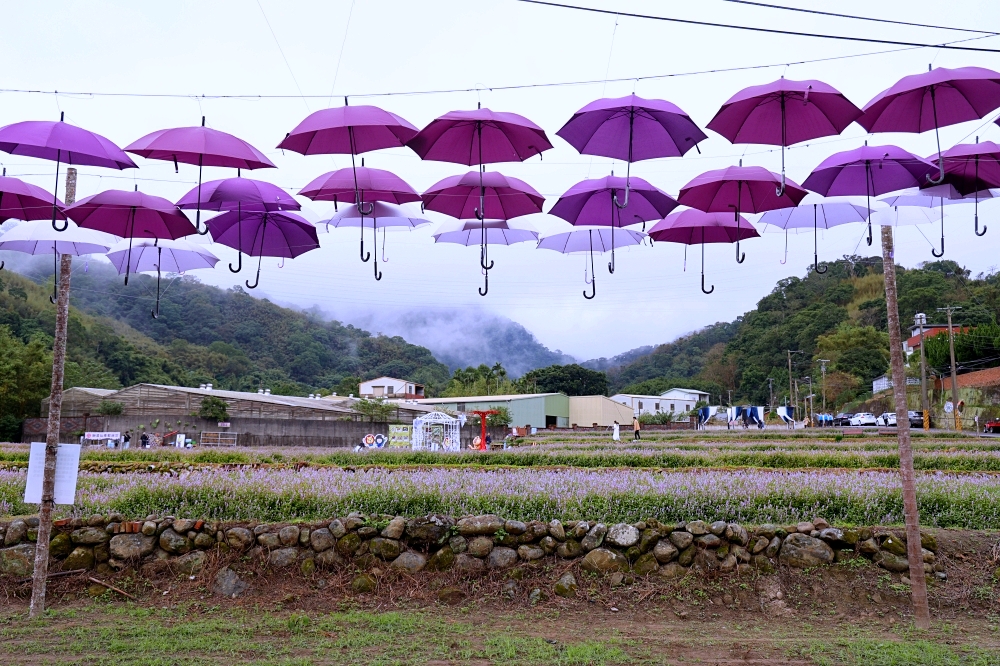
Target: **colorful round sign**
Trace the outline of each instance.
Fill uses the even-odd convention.
[[[375,435],[370,433],[365,435],[363,439],[363,443],[366,447],[371,448],[375,445]]]
[[[386,445],[387,440],[386,436],[382,434],[377,434],[374,438],[374,448],[382,448]]]

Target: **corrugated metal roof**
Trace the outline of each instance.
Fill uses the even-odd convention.
[[[205,396],[213,396],[225,399],[252,401],[286,406],[307,408],[325,411],[348,413],[353,413],[354,409],[340,402],[328,400],[294,396],[285,396],[252,392],[244,392],[213,389],[150,384],[145,385],[173,391]],[[342,401],[351,401],[350,398],[345,397]]]
[[[548,393],[518,394],[483,396],[451,397],[447,398],[431,398],[419,399],[415,402],[426,404],[439,404],[469,402],[488,402],[509,401],[559,395],[563,395],[561,393],[552,392]]]

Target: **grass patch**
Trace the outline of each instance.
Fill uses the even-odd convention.
[[[838,641],[837,645],[814,644],[799,654],[810,658],[819,666],[938,666],[996,666],[1000,661],[1000,653],[976,648],[963,649],[925,640],[897,641],[882,641],[860,638],[847,641]]]

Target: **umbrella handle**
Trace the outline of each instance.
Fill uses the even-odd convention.
[[[785,229],[785,245],[784,260],[779,261],[780,265],[785,265],[787,262],[787,251],[788,237],[787,226]]]
[[[54,261],[53,284],[53,294],[48,298],[52,304],[57,304],[57,295],[58,273],[58,253],[54,250]]]
[[[585,299],[590,300],[594,299],[596,295],[596,278],[591,280],[591,293],[588,295],[585,289],[582,293]]]
[[[155,306],[155,310],[151,311],[151,315],[153,319],[159,319],[160,286],[160,281],[161,275],[159,266],[159,262],[157,265],[157,292]],[[159,261],[159,255],[161,254],[161,250],[158,247],[158,263]]]
[[[591,276],[591,294],[587,296],[586,289],[582,292],[585,299],[592,300],[596,295],[596,272],[594,271],[593,260],[593,246],[592,229],[588,233],[590,241],[590,250]]]
[[[828,267],[825,265],[821,271],[818,262],[818,240],[817,217],[818,205],[814,203],[814,271],[818,274],[823,274],[828,271]]]
[[[704,227],[702,230],[701,257],[702,262],[701,267],[701,289],[704,294],[708,295],[714,292],[714,286],[713,284],[709,290],[705,289],[704,261]]]
[[[255,281],[252,286],[247,279],[245,283],[248,289],[254,289],[258,287],[259,283],[260,269],[260,264],[258,268]]]
[[[737,239],[736,246],[736,260],[738,264],[744,263],[745,257],[745,253],[740,253],[739,242]]]
[[[987,226],[986,225],[982,228],[982,232],[979,231],[978,222],[978,214],[976,214],[975,219],[975,234],[980,237],[985,235],[987,230]],[[4,265],[0,262],[0,269],[1,271]]]
[[[705,277],[702,273],[701,280],[701,289],[705,295],[710,294],[714,292],[714,285],[712,285],[710,289],[706,290],[705,287]]]
[[[613,193],[613,201],[616,207],[620,209],[627,208],[629,202],[630,186],[629,182],[627,180],[626,184],[626,188],[624,201],[620,203],[617,197],[617,193]]]
[[[370,253],[365,254],[364,245],[363,222],[362,218],[361,230],[360,243],[360,257],[362,261],[366,263],[370,260]]]
[[[975,186],[976,190],[975,197],[975,211],[974,218],[975,226],[974,231],[977,237],[984,236],[987,230],[986,224],[983,228],[982,233],[980,233],[978,225],[978,189],[979,181],[978,177],[979,163],[979,157],[977,156],[975,161],[976,169],[976,175]],[[0,270],[2,270],[2,263],[0,263]],[[978,141],[978,135],[977,137],[977,143]]]
[[[56,200],[57,202],[57,194],[59,178],[59,167],[61,159],[61,150],[57,150],[56,177],[56,185],[53,193],[52,222],[52,228],[59,232],[65,231],[68,228],[69,222],[68,218],[62,227],[57,226],[57,214],[58,210]]]
[[[489,288],[488,283],[488,273],[484,273],[484,288],[477,289],[480,296],[486,296]]]
[[[872,232],[871,221],[869,217],[868,225],[867,246],[871,246],[873,241]]]
[[[786,180],[784,171],[783,169],[781,176],[781,180],[780,184],[776,189],[775,193],[777,197],[783,197],[785,192],[786,186]]]
[[[935,249],[932,248],[931,252],[934,257],[939,258],[943,256],[945,251],[944,244],[944,237],[942,234],[941,241],[941,250],[939,254]]]
[[[609,273],[614,275],[615,267],[615,256],[614,233],[614,226],[611,227],[612,251],[612,260],[608,264]],[[627,193],[626,195],[626,202],[627,200]]]
[[[242,252],[238,252],[238,266],[234,269],[231,262],[229,264],[229,268],[232,273],[239,273],[242,269]]]
[[[931,85],[930,92],[935,128],[935,135],[937,143],[938,153],[938,158],[939,174],[937,178],[932,178],[929,173],[926,176],[927,182],[935,186],[943,182],[945,175],[943,164],[943,159],[941,151],[936,108],[935,89]]]
[[[369,216],[373,213],[374,209],[374,202],[368,202],[358,201],[357,206],[358,212],[363,216]]]
[[[0,261],[0,271],[2,271],[4,269],[5,263],[6,262]]]

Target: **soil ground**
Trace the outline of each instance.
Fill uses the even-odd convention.
[[[43,620],[26,619],[29,586],[0,580],[0,663],[5,664],[286,664],[699,664],[931,666],[991,666],[1000,664],[1000,604],[991,555],[999,537],[996,533],[935,530],[949,579],[929,585],[934,627],[925,633],[912,629],[908,585],[900,578],[859,559],[811,570],[781,570],[775,574],[717,577],[689,576],[672,582],[655,575],[613,586],[611,578],[590,576],[565,560],[549,559],[516,570],[463,579],[455,573],[405,575],[381,566],[368,571],[378,583],[374,594],[354,594],[349,583],[358,572],[349,570],[304,575],[278,572],[245,558],[212,556],[203,572],[193,577],[151,566],[100,578],[138,597],[137,603],[92,585],[86,576],[55,578],[49,584],[49,610]],[[251,585],[238,599],[220,599],[209,592],[215,572],[228,564]],[[580,586],[576,599],[552,595],[552,583],[566,570],[573,571]],[[537,587],[543,599],[531,605],[528,595]],[[441,601],[441,592],[451,587],[450,605]]]

